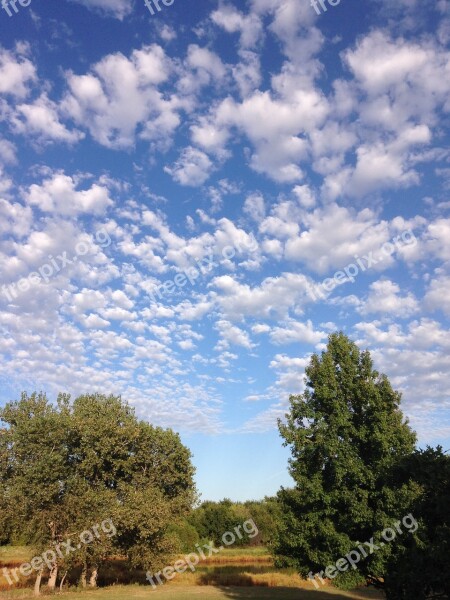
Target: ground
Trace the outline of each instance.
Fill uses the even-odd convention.
[[[194,597],[200,600],[344,600],[381,600],[385,596],[372,589],[365,589],[354,592],[343,592],[329,586],[316,590],[311,582],[303,580],[291,569],[278,569],[274,567],[272,558],[266,548],[226,549],[220,554],[200,563],[197,567],[195,573],[189,571],[174,578],[171,582],[153,589],[145,580],[145,572],[140,573],[138,579],[141,583],[132,583],[128,585],[111,585],[94,590],[78,590],[74,587],[57,596],[61,600],[189,600]],[[0,600],[31,600],[33,577],[28,581],[21,579],[21,588],[11,589],[2,575],[2,567],[16,567],[30,559],[31,549],[24,547],[10,547],[2,546],[0,550]],[[103,567],[102,572],[110,575],[106,580],[112,583],[127,574],[128,568],[119,561]],[[45,598],[45,580],[41,589]]]
[[[59,600],[160,600],[188,600],[193,597],[202,600],[346,600],[376,600],[384,598],[384,596],[372,590],[364,590],[360,593],[350,592],[342,592],[328,587],[325,591],[305,590],[294,588],[229,587],[218,588],[210,586],[203,586],[163,587],[156,590],[140,586],[114,586],[93,591],[69,592],[58,595]],[[4,600],[27,600],[33,598],[30,591],[20,590],[5,593]]]

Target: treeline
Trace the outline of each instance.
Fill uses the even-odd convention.
[[[278,524],[280,519],[280,506],[276,498],[266,498],[261,501],[248,501],[240,503],[225,499],[218,502],[206,501],[192,511],[189,516],[184,519],[182,523],[174,526],[173,530],[178,537],[183,551],[189,551],[199,542],[213,542],[219,548],[222,544],[222,536],[228,532],[233,532],[235,528],[247,521],[253,521],[257,529],[257,535],[252,530],[250,533],[242,532],[242,538],[237,537],[233,545],[237,547],[262,545],[267,546],[274,541]]]

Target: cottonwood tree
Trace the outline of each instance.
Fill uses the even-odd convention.
[[[279,564],[295,566],[302,576],[321,571],[373,536],[377,542],[379,532],[404,516],[417,492],[417,485],[412,482],[387,481],[386,475],[397,461],[414,451],[415,436],[399,409],[401,395],[393,389],[386,376],[374,370],[370,352],[361,350],[343,333],[331,334],[326,350],[320,355],[313,355],[307,368],[304,394],[290,397],[290,410],[284,423],[278,425],[285,445],[291,448],[290,472],[295,482],[294,489],[282,489],[278,495],[282,510],[280,524],[274,548]],[[391,549],[388,543],[359,563],[357,572],[352,569],[338,574],[334,582],[339,586],[347,588],[367,580],[380,586]]]
[[[97,394],[80,396],[71,404],[68,395],[60,395],[54,407],[43,394],[22,395],[20,401],[10,403],[0,411],[0,418],[7,426],[0,442],[0,479],[4,484],[0,501],[15,509],[9,511],[9,526],[18,530],[40,552],[79,535],[109,518],[117,529],[116,537],[99,536],[67,556],[58,556],[51,567],[48,582],[49,588],[54,589],[60,568],[65,572],[76,563],[82,567],[81,581],[96,585],[99,567],[111,554],[124,553],[132,564],[148,567],[160,566],[175,547],[173,537],[168,533],[170,522],[188,512],[196,497],[190,453],[172,431],[156,428],[137,419],[132,409],[119,397]],[[40,586],[41,571],[37,577],[36,592]]]
[[[74,443],[75,448],[74,463],[77,472],[92,490],[112,490],[116,501],[113,518],[118,531],[115,543],[117,549],[128,558],[132,566],[156,569],[163,565],[169,554],[177,550],[174,537],[168,533],[170,523],[188,513],[196,497],[193,479],[194,471],[189,450],[183,446],[178,435],[173,432],[137,420],[132,409],[118,398],[112,396],[90,395],[77,398],[73,403]],[[92,582],[92,570],[98,571],[98,565],[90,564]]]
[[[62,395],[58,398],[56,407],[50,404],[43,393],[35,393],[29,396],[23,393],[19,401],[7,404],[0,412],[0,419],[8,425],[2,436],[3,451],[6,455],[1,464],[2,493],[3,499],[7,506],[7,517],[11,530],[19,532],[26,543],[32,544],[38,553],[46,550],[62,540],[69,526],[68,517],[64,509],[64,500],[66,492],[66,483],[70,474],[66,436],[69,414],[66,396]],[[48,587],[54,590],[57,574],[57,563],[50,570]],[[38,572],[36,592],[39,592],[41,572]]]

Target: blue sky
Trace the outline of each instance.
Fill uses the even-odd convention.
[[[312,353],[322,351],[331,332],[341,330],[373,354],[375,364],[403,394],[403,407],[422,444],[450,446],[450,338],[448,331],[450,308],[450,157],[448,129],[450,106],[449,1],[345,0],[317,12],[307,0],[250,0],[246,2],[176,0],[153,15],[141,0],[34,0],[27,6],[0,10],[0,351],[1,403],[17,398],[22,390],[43,389],[53,399],[58,391],[120,393],[151,423],[175,428],[193,451],[202,498],[258,499],[291,482],[287,473],[288,450],[282,447],[275,422],[287,412],[289,393],[302,393],[304,370]]]

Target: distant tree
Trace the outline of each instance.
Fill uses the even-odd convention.
[[[411,505],[411,511],[419,523],[419,527],[415,536],[401,537],[395,545],[387,566],[385,581],[385,592],[388,600],[424,600],[428,598],[446,597],[450,599],[450,457],[443,452],[441,446],[435,449],[428,447],[427,449],[417,451],[404,459],[392,470],[391,477],[392,481],[407,483],[411,480],[420,486],[420,494]]]
[[[306,388],[303,394],[291,397],[286,423],[278,423],[285,445],[291,446],[290,472],[296,484],[294,489],[282,489],[278,495],[283,513],[274,548],[279,563],[296,567],[302,576],[321,571],[361,543],[372,538],[379,539],[377,534],[405,515],[418,492],[418,486],[412,482],[386,482],[386,474],[394,464],[414,450],[415,436],[405,420],[399,408],[401,397],[392,387],[386,376],[374,371],[370,352],[362,351],[343,333],[331,334],[326,350],[319,356],[314,354],[306,371]],[[385,544],[383,548],[359,562],[357,571],[352,569],[339,573],[334,582],[342,588],[368,581],[380,585],[393,544]]]
[[[179,546],[179,551],[187,553],[195,551],[195,547],[200,541],[199,535],[195,527],[185,518],[172,524],[169,528],[169,532],[173,534],[176,538]]]
[[[277,498],[266,497],[263,501],[248,501],[244,503],[245,508],[247,512],[257,525],[259,532],[258,536],[248,541],[254,544],[270,545],[275,541],[278,524],[281,518],[281,506]]]
[[[222,545],[221,539],[224,533],[231,531],[239,524],[239,519],[234,511],[232,503],[228,498],[218,502],[206,501],[201,504],[189,517],[189,521],[196,529],[201,539],[213,541],[218,546]]]
[[[253,520],[258,529],[258,535],[253,535],[253,530],[247,534],[241,527],[234,543],[236,547],[241,546],[269,544],[274,537],[279,517],[280,507],[277,498],[266,498],[260,501],[233,502],[227,498],[218,502],[205,501],[192,512],[188,518],[188,522],[192,525],[201,539],[214,541],[215,545],[222,545],[222,535],[227,532],[234,532],[235,528],[249,520]]]
[[[157,569],[164,566],[168,555],[177,550],[174,538],[166,533],[171,523],[189,512],[196,497],[193,479],[194,471],[189,450],[183,446],[178,435],[169,430],[165,430],[137,420],[132,409],[119,398],[96,395],[79,396],[73,403],[73,418],[75,442],[76,468],[82,479],[88,483],[91,490],[113,490],[117,501],[114,517],[118,533],[116,540],[117,548],[128,557],[132,566]],[[98,565],[93,567],[98,572]]]
[[[13,523],[12,506],[8,498],[8,494],[6,485],[9,474],[8,460],[9,450],[9,438],[7,429],[3,428],[0,428],[0,546],[11,542],[13,534]]]

